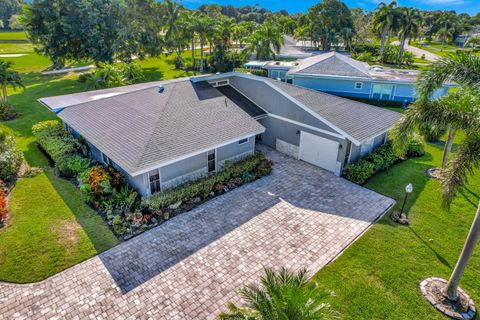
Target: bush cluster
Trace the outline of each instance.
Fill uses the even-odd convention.
[[[0,101],[0,120],[5,121],[12,120],[16,118],[18,114],[14,106],[15,105],[13,105],[6,101]]]
[[[435,142],[439,141],[442,136],[446,133],[447,129],[445,128],[434,126],[430,126],[425,124],[421,126],[420,126],[419,130],[420,134],[424,137],[425,141],[430,142]]]
[[[88,159],[79,154],[81,144],[79,140],[69,135],[58,121],[45,121],[33,126],[32,130],[39,143],[55,163],[55,167],[62,176],[77,179],[80,189],[88,204],[100,214],[118,237],[128,238],[155,226],[174,215],[187,210],[217,195],[221,194],[260,177],[270,174],[272,167],[272,162],[266,159],[263,154],[258,153],[235,164],[227,161],[222,170],[218,173],[193,182],[188,183],[173,189],[158,193],[147,199],[141,201],[138,192],[127,186],[124,176],[112,166],[106,167],[96,164],[94,160]]]
[[[11,181],[15,179],[18,173],[23,162],[23,155],[21,151],[17,148],[15,139],[13,136],[7,135],[0,129],[0,180],[7,181]]]
[[[377,149],[369,155],[357,162],[346,165],[343,172],[343,176],[348,180],[358,184],[364,184],[369,179],[376,174],[389,168],[396,163],[402,160],[401,158],[396,155],[390,142],[389,142],[377,148]],[[418,157],[424,155],[424,143],[417,138],[415,138],[410,141],[408,148],[407,157]]]
[[[380,53],[380,45],[370,44],[363,44],[355,46],[354,52],[351,57],[360,61],[368,62],[372,62],[376,61],[388,64],[396,64],[399,49],[399,45],[390,45],[384,49],[382,56]],[[410,65],[414,63],[414,55],[410,52],[404,50],[401,61],[399,61],[403,64]]]
[[[51,158],[54,162],[58,162],[60,158],[68,154],[73,154],[79,151],[79,145],[75,138],[74,138],[64,130],[63,125],[59,121],[53,120],[41,122],[32,127],[32,132],[42,148]]]
[[[249,73],[253,75],[265,77],[269,76],[267,70],[261,69],[254,69],[240,68],[236,68],[235,67],[234,72],[245,73]]]

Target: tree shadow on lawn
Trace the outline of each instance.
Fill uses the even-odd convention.
[[[100,216],[86,204],[85,200],[79,189],[70,181],[56,176],[53,169],[49,164],[47,157],[39,150],[35,142],[28,144],[28,150],[24,153],[36,159],[36,163],[40,164],[43,169],[46,176],[55,190],[73,214],[77,222],[82,228],[97,252],[99,253],[111,248],[119,242]]]
[[[442,256],[426,241],[415,231],[415,229],[410,226],[409,225],[409,230],[429,249],[433,252],[437,259],[445,266],[449,269],[451,269],[453,268],[447,260]]]

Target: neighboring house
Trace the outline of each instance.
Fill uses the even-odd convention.
[[[262,68],[267,69],[269,78],[278,79],[300,86],[340,96],[360,98],[399,101],[404,103],[411,102],[415,99],[415,82],[420,72],[416,71],[399,69],[389,69],[378,66],[370,66],[366,63],[358,61],[338,52],[329,52],[294,62],[271,61],[263,64]],[[447,84],[435,92],[434,97],[439,97],[447,93],[452,85]]]
[[[308,162],[340,175],[345,164],[356,161],[386,141],[387,132],[401,114],[350,100],[261,77],[237,73],[221,74],[122,87],[40,99],[42,103],[56,113],[74,135],[80,135],[87,141],[93,157],[104,164],[113,165],[125,175],[129,183],[145,196],[218,171],[227,160],[236,161],[254,153],[255,143],[262,143],[301,160]]]

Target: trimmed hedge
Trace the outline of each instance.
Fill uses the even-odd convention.
[[[220,192],[226,188],[230,190],[229,183],[238,185],[255,180],[263,176],[269,175],[272,170],[272,162],[267,159],[263,153],[257,153],[249,157],[234,164],[230,161],[226,162],[222,170],[217,174],[184,184],[178,187],[155,194],[150,198],[145,200],[144,204],[150,211],[155,212],[160,209],[164,209],[173,204],[180,202],[184,202],[196,197],[207,198],[213,192]]]
[[[394,151],[390,142],[389,142],[377,148],[377,149],[369,155],[357,162],[346,165],[343,172],[343,177],[352,182],[359,184],[363,184],[374,175],[389,168],[396,163],[402,161],[403,159],[397,156]],[[423,142],[416,138],[410,141],[406,157],[418,157],[425,154]]]
[[[51,120],[38,123],[32,127],[32,132],[40,145],[51,158],[54,162],[58,162],[64,155],[78,152],[79,146],[76,139],[74,138],[65,131],[62,124],[59,121]]]

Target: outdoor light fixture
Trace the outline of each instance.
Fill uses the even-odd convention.
[[[409,194],[413,192],[413,186],[410,182],[405,188],[406,193],[402,206],[402,210],[401,208],[400,214],[402,214]]]

